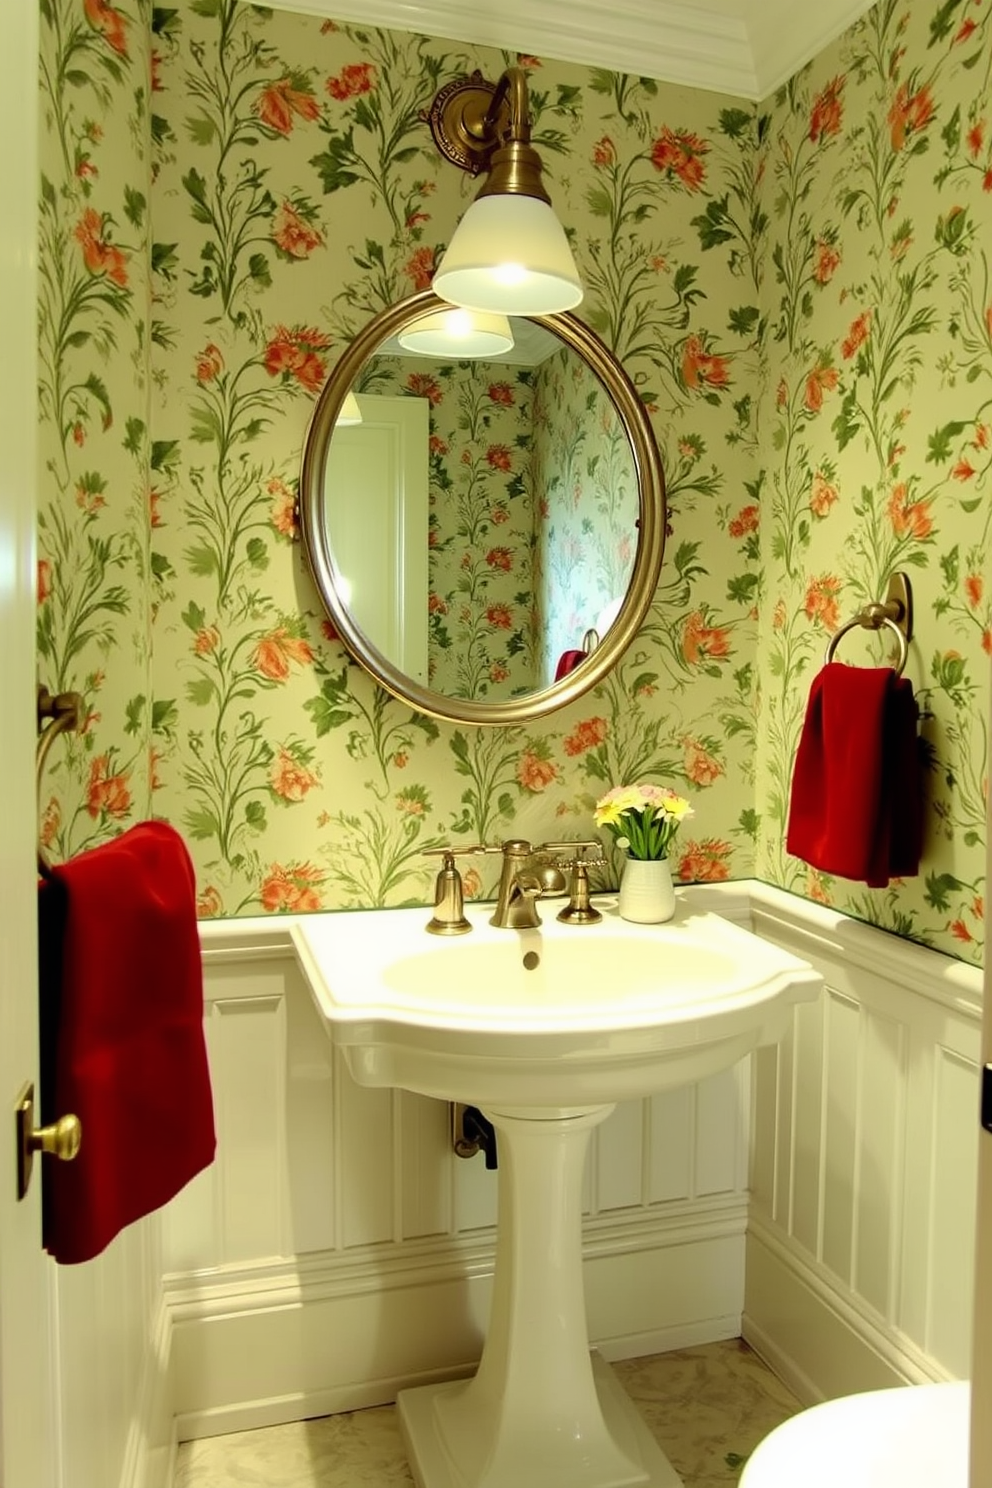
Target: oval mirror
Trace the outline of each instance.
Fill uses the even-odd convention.
[[[386,309],[358,335],[334,367],[316,403],[304,447],[300,495],[301,528],[308,564],[332,624],[349,653],[388,691],[420,712],[457,722],[507,724],[534,719],[574,700],[605,676],[631,641],[649,609],[661,569],[665,532],[664,483],[659,452],[646,412],[631,381],[595,333],[571,313],[506,320],[480,327],[482,354],[467,355],[462,340],[445,356],[435,320],[452,310],[428,290]]]

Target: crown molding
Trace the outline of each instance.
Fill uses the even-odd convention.
[[[743,18],[675,0],[615,0],[608,7],[604,0],[500,0],[499,7],[469,6],[462,0],[290,0],[276,0],[276,7],[333,18],[346,23],[408,31],[624,72],[750,99],[758,98],[758,84],[747,27]]]
[[[747,25],[751,53],[754,60],[757,90],[753,97],[760,101],[768,99],[800,69],[813,59],[870,9],[875,0],[820,0],[819,4],[803,6],[801,21],[797,24],[795,17],[795,0],[752,0]]]
[[[500,0],[499,9],[468,5],[465,0],[266,0],[271,6],[361,25],[411,32],[618,71],[762,102],[870,9],[875,0],[821,0],[798,7],[798,0],[711,0],[712,6],[692,0],[596,0]]]

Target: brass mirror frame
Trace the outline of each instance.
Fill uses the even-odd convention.
[[[332,369],[315,404],[304,443],[299,500],[300,527],[308,566],[319,594],[343,646],[380,686],[418,712],[453,723],[507,725],[523,724],[571,704],[603,679],[629,646],[649,610],[658,584],[664,551],[666,518],[664,477],[657,443],[646,410],[632,382],[597,334],[571,312],[526,317],[550,330],[594,371],[610,397],[629,441],[637,479],[639,501],[638,540],[630,583],[617,618],[590,656],[558,683],[525,695],[496,702],[451,698],[424,686],[400,671],[366,637],[343,603],[326,524],[321,519],[325,501],[325,473],[329,446],[345,396],[370,358],[411,322],[432,311],[451,307],[428,289],[381,311],[354,339]]]

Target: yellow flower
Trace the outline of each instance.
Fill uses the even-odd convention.
[[[596,825],[607,827],[615,838],[618,847],[637,859],[657,859],[665,857],[683,819],[694,814],[688,801],[669,788],[647,783],[614,787],[596,803],[594,818]]]
[[[595,824],[611,826],[618,825],[621,817],[625,811],[642,809],[644,803],[639,788],[632,786],[614,788],[597,803],[594,815]]]

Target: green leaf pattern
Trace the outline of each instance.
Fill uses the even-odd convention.
[[[683,879],[757,876],[977,963],[982,958],[992,576],[989,571],[992,368],[990,23],[984,7],[880,2],[764,105],[528,56],[536,141],[588,290],[582,313],[620,357],[654,420],[667,476],[669,534],[663,575],[647,621],[613,674],[584,699],[528,728],[471,730],[414,716],[348,660],[324,616],[294,541],[298,464],[312,402],[349,337],[386,304],[424,287],[474,187],[437,157],[420,114],[441,83],[477,68],[495,77],[507,59],[491,49],[212,0],[155,10],[142,0],[43,0],[40,365],[42,460],[39,536],[39,664],[48,685],[84,691],[87,728],[53,759],[42,802],[44,840],[63,857],[153,812],[186,831],[197,869],[202,914],[229,915],[429,901],[435,865],[421,854],[441,842],[589,835],[594,801],[608,786],[648,778],[690,795],[695,814],[676,856]],[[784,852],[790,778],[809,685],[832,633],[900,567],[912,575],[918,606],[910,671],[924,707],[928,835],[920,878],[871,891],[817,874]],[[450,379],[433,411],[431,619],[436,673],[452,691],[515,685],[575,635],[569,617],[538,617],[529,580],[537,539],[528,479],[543,392],[533,375],[477,365]],[[581,386],[568,390],[576,439],[546,438],[549,490],[581,494],[553,511],[539,565],[587,573],[575,620],[612,588],[623,535],[613,457],[588,439],[601,415]],[[471,893],[492,891],[496,861],[480,857],[465,875]],[[844,660],[882,659],[882,641],[845,637]]]

